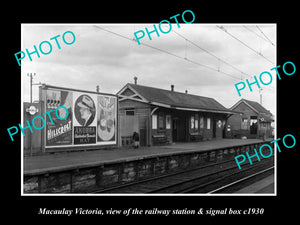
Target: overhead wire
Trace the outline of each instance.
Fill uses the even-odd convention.
[[[229,32],[228,31],[228,30],[223,27],[225,26],[220,26],[216,25],[217,27],[223,31],[236,40],[251,50],[265,59],[274,65],[274,62],[273,62],[269,59],[266,57],[261,53],[257,51],[248,45],[244,42],[242,41],[238,38]]]
[[[258,37],[267,42],[270,43],[267,39],[259,35],[255,32],[249,28],[247,26],[243,25],[244,28],[254,34]]]
[[[244,75],[246,75],[250,77],[251,77],[251,75],[244,72],[239,69],[231,64],[224,60],[207,50],[200,46],[194,42],[188,39],[184,36],[173,30],[172,31],[179,36],[184,39],[188,42],[205,52],[215,58],[234,69],[238,71]]]
[[[232,75],[221,70],[220,69],[219,67],[216,69],[210,66],[205,65],[201,63],[191,60],[186,57],[187,53],[186,52],[185,57],[182,57],[173,53],[145,43],[141,43],[141,45],[151,48],[164,53],[172,56],[189,62],[206,68],[225,75],[237,80],[243,80],[242,78],[238,78]],[[250,75],[240,70],[234,66],[227,62],[210,52],[191,41],[186,38],[182,35],[178,34],[177,32],[173,31],[174,32],[178,35],[185,39],[188,43],[189,42],[194,45],[206,52],[212,56],[216,58],[220,61],[230,66],[243,74],[247,75],[251,77]],[[110,30],[104,28],[96,25],[94,25],[94,27],[123,38],[128,40],[136,42],[136,39],[128,37]]]
[[[159,48],[145,43],[141,43],[141,45],[157,50],[173,56],[177,58],[182,59],[186,61],[188,61],[192,63],[206,68],[223,74],[235,79],[240,80],[240,78],[235,77],[230,74],[225,72],[203,64],[189,59],[185,57],[182,57],[180,56],[165,50]],[[98,28],[102,30],[118,36],[126,39],[131,41],[135,41],[136,43],[136,40],[125,36],[112,31],[106,29],[102,27],[94,25],[94,27]]]
[[[272,46],[276,46],[275,45],[265,34],[256,24],[257,29],[265,36],[265,37]]]
[[[252,76],[251,75],[246,73],[234,66],[230,63],[222,59],[209,51],[204,48],[200,46],[194,42],[190,40],[181,34],[180,34],[177,32],[173,30],[171,31],[173,32],[179,36],[180,37],[184,39],[185,41],[190,43],[203,51],[217,59],[219,62],[223,62],[225,64],[238,71],[243,75],[247,75],[250,78],[254,77]],[[218,70],[219,72],[219,68],[220,64],[218,64]],[[270,86],[269,88],[273,90],[272,86],[271,88]],[[242,76],[240,79],[241,80],[243,80]]]

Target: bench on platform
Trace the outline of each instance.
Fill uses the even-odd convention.
[[[131,135],[127,136],[121,136],[122,146],[132,146],[133,142],[132,137]]]
[[[190,134],[190,141],[202,141],[203,139],[203,135],[202,135],[198,132],[192,132],[188,133]]]
[[[164,134],[155,134],[153,135],[152,136],[153,140],[153,144],[163,144],[168,143],[168,140],[166,135]]]

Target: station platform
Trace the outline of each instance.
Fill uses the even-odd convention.
[[[248,139],[244,140],[240,139],[221,139],[219,140],[214,140],[202,142],[176,143],[169,145],[160,146],[142,147],[137,149],[131,148],[119,148],[108,150],[91,150],[87,151],[65,152],[39,156],[23,157],[23,168],[24,175],[34,175],[57,172],[73,169],[78,169],[107,164],[127,162],[135,160],[140,160],[152,157],[159,157],[168,155],[192,152],[197,152],[213,150],[224,148],[227,148],[263,142],[261,139]],[[273,139],[265,140],[266,141],[270,141]]]

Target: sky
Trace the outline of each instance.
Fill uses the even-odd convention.
[[[276,79],[275,71],[270,71],[276,64],[276,24],[186,24],[182,22],[179,29],[173,22],[171,32],[164,34],[159,31],[159,38],[155,32],[151,34],[152,40],[148,38],[147,34],[140,40],[141,46],[134,39],[134,32],[142,30],[146,33],[145,26],[150,31],[154,29],[152,24],[21,24],[21,51],[34,51],[34,45],[38,48],[42,41],[49,41],[52,45],[52,52],[47,55],[40,54],[40,58],[35,54],[31,55],[32,61],[26,56],[21,62],[22,90],[24,102],[30,102],[30,80],[27,74],[32,73],[36,74],[33,78],[33,83],[44,83],[50,85],[90,91],[96,91],[96,85],[100,86],[100,92],[115,94],[128,83],[134,83],[133,77],[138,77],[138,84],[170,90],[171,83],[175,86],[175,91],[184,92],[188,89],[188,93],[213,98],[226,107],[229,108],[242,98],[259,102],[262,93],[262,105],[275,115],[276,109]],[[264,71],[268,71],[274,76],[271,85],[262,85],[261,92],[256,85],[252,85],[253,93],[247,88],[240,92],[243,96],[239,97],[234,85],[247,79],[251,82],[255,81],[253,76],[258,76]],[[67,31],[72,31],[76,38],[74,44],[66,45],[62,39],[62,35]],[[33,85],[33,101],[38,100],[38,85]],[[59,35],[60,50],[54,41],[49,39]],[[66,34],[66,41],[71,42],[72,38],[71,34]],[[42,44],[45,52],[49,51],[47,44]],[[263,76],[263,82],[268,83],[270,78]],[[229,33],[225,32],[216,26],[223,26]],[[169,27],[165,24],[162,29],[167,31]],[[240,42],[246,43],[247,47]]]

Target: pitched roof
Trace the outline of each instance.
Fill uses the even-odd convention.
[[[158,103],[167,105],[173,108],[188,109],[194,109],[206,111],[211,111],[229,113],[234,113],[233,111],[226,108],[214,99],[212,98],[183,93],[179,92],[173,91],[157,88],[147,86],[139,85],[129,83],[126,85],[133,89],[140,95],[147,100],[152,104]]]
[[[257,102],[244,99],[245,103],[246,102],[254,108],[260,113],[263,113],[270,114],[270,111],[265,108],[260,104]]]
[[[234,110],[234,108],[236,108],[239,104],[243,102],[247,104],[246,105],[250,106],[252,109],[258,113],[271,114],[271,112],[265,108],[260,104],[257,102],[244,99],[239,100],[235,105],[233,105],[230,109]]]
[[[265,121],[274,121],[272,113],[257,102],[244,99],[241,99],[234,105],[229,109],[234,110],[239,104],[243,102],[260,115],[260,117],[264,118]]]

